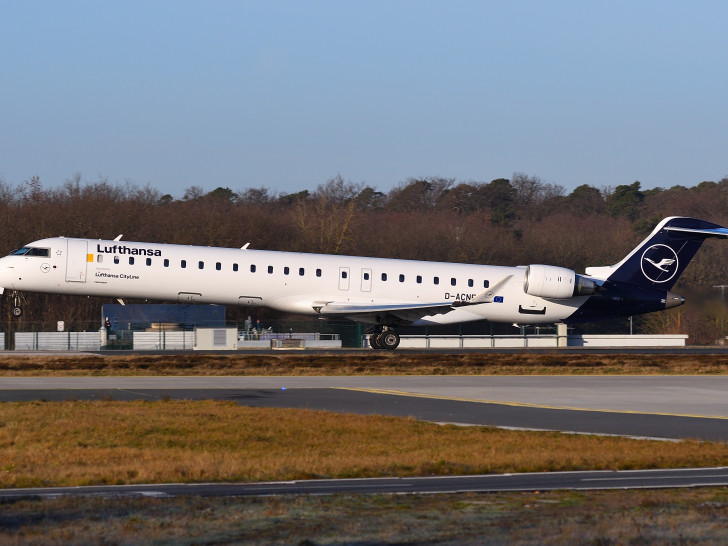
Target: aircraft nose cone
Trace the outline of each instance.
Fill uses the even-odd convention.
[[[665,303],[665,309],[668,309],[682,305],[686,302],[684,297],[672,292],[667,292]]]

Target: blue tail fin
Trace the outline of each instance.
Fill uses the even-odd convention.
[[[649,236],[621,261],[613,266],[603,267],[591,267],[586,269],[586,274],[595,278],[644,287],[649,287],[670,290],[707,237],[728,237],[728,229],[706,221],[685,217],[669,217],[661,221]]]

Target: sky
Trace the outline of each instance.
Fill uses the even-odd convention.
[[[571,190],[584,183],[599,188],[641,182],[643,188],[689,186],[728,175],[728,31],[727,1],[492,1],[316,0],[294,1],[152,0],[98,1],[0,0],[0,180],[15,187],[38,175],[44,187],[58,187],[78,173],[85,182],[133,183],[181,198],[186,188],[267,188],[280,194],[313,189],[335,176],[385,192],[410,178],[440,177],[483,182],[523,173]]]

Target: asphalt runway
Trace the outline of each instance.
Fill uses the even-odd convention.
[[[688,438],[728,442],[728,376],[358,376],[354,377],[24,377],[0,378],[0,401],[46,400],[221,399],[249,406],[303,408],[344,412],[412,417],[433,422],[614,435],[675,440]]]
[[[317,480],[244,483],[157,484],[35,488],[0,489],[0,499],[8,500],[30,498],[55,498],[63,496],[122,497],[143,497],[166,498],[180,496],[262,496],[303,494],[314,495],[355,494],[419,494],[475,492],[486,493],[513,491],[582,490],[647,488],[723,487],[728,485],[728,467],[708,468],[624,471],[595,471],[535,473],[459,476]]]

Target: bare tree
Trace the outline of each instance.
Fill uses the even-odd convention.
[[[362,191],[363,184],[359,183],[345,182],[340,174],[323,184],[318,186],[311,198],[299,200],[296,204],[296,223],[300,230],[313,246],[312,250],[329,253],[339,253],[344,245],[349,239],[351,227],[358,210],[356,198]]]
[[[275,192],[271,193],[269,189],[264,187],[259,188],[248,188],[240,192],[239,195],[240,202],[250,205],[266,205],[277,199]]]
[[[432,178],[418,179],[409,179],[390,191],[388,198],[388,209],[396,211],[421,211],[434,210],[440,201],[445,195],[454,183],[454,179],[449,179],[437,177]]]

